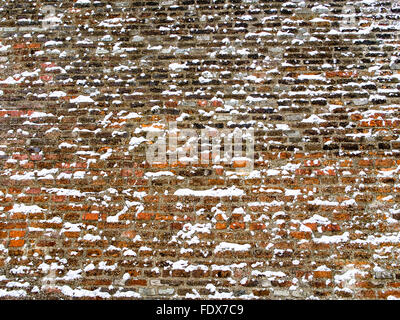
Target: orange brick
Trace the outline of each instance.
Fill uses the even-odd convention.
[[[68,231],[64,232],[65,237],[70,238],[78,238],[80,233],[78,232],[71,232]]]
[[[154,215],[154,213],[142,212],[141,212],[137,214],[137,219],[140,220],[151,220]]]
[[[212,106],[215,107],[220,107],[224,104],[220,101],[218,100],[213,100],[212,102]]]
[[[131,286],[145,286],[147,285],[147,281],[143,279],[129,279],[126,283],[126,285]]]
[[[241,168],[246,167],[246,166],[248,162],[247,160],[235,160],[233,163],[233,167],[236,168]]]
[[[37,49],[41,47],[41,44],[39,43],[32,43],[28,44],[28,47],[32,49]]]
[[[215,224],[215,229],[220,230],[226,229],[227,227],[226,223],[218,222]]]
[[[26,44],[22,43],[16,43],[18,44],[14,44],[13,47],[15,49],[21,49],[26,47]]]
[[[9,247],[22,247],[24,245],[25,241],[21,239],[19,240],[10,240],[9,245]]]
[[[358,163],[359,166],[364,166],[366,167],[371,166],[373,165],[373,161],[371,160],[366,160],[362,159],[364,160],[359,160]]]
[[[233,229],[244,229],[245,227],[245,223],[239,222],[234,222],[230,224],[230,228]]]
[[[166,101],[165,104],[166,107],[170,108],[174,108],[178,106],[178,102],[176,101]]]
[[[332,276],[332,272],[330,271],[314,271],[313,274],[315,278],[331,278]]]
[[[260,223],[251,223],[249,227],[249,229],[253,231],[254,230],[262,230],[266,228],[265,225],[266,224]]]
[[[197,106],[203,107],[207,106],[207,101],[205,100],[198,100],[197,104],[199,105]]]
[[[395,165],[395,161],[392,159],[377,159],[375,162],[375,166],[378,167],[390,167]]]
[[[297,239],[311,239],[311,234],[310,232],[298,231],[292,231],[291,233],[290,231],[290,236]]]
[[[313,231],[317,230],[318,225],[316,224],[318,223],[305,223],[304,225],[311,229]]]
[[[335,224],[330,224],[322,226],[322,231],[340,231],[341,229],[339,225]]]
[[[348,78],[357,76],[357,74],[350,71],[330,71],[326,72],[326,77],[329,78],[339,77],[344,78]]]
[[[99,214],[97,213],[84,213],[82,216],[82,220],[87,220],[91,221],[98,220],[99,216]]]
[[[25,230],[14,230],[10,231],[10,235],[9,233],[10,238],[14,238],[23,237],[25,236],[26,232]]]

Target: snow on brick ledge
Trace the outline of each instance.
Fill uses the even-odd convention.
[[[41,1],[7,2],[0,23],[0,274],[0,299],[400,299],[399,279],[400,237],[400,94],[400,51],[397,1],[361,1],[354,5],[349,1],[193,1],[89,1],[58,1],[53,11]],[[235,138],[239,132],[248,144],[239,143]]]

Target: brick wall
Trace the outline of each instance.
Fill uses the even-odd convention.
[[[311,1],[223,0],[105,1],[101,0],[25,1],[0,1],[0,295],[1,299],[78,298],[133,298],[338,299],[400,299],[399,245],[400,207],[399,28],[400,5],[394,1]],[[167,157],[152,163],[145,152],[159,144],[148,133],[164,134],[170,140],[189,128],[193,132],[254,132],[254,156],[220,161],[210,152],[203,152],[208,163],[171,157],[174,151],[167,146]],[[190,140],[178,139],[179,150],[190,151]]]

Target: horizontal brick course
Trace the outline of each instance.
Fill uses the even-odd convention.
[[[218,298],[253,299],[399,299],[400,216],[399,195],[400,146],[399,77],[400,64],[396,2],[367,1],[353,6],[346,1],[299,2],[250,0],[162,1],[67,1],[43,2],[4,3],[0,28],[0,299],[36,299],[40,298],[75,299]],[[254,159],[239,157],[227,162],[212,163],[220,158],[210,151],[201,153],[205,162],[191,163],[169,151],[166,158],[151,164],[146,153],[155,143],[147,137],[148,132],[165,132],[187,156],[192,146],[177,138],[187,128],[198,134],[210,127],[211,137],[223,132],[254,130]]]

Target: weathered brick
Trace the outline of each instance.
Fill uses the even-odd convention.
[[[393,1],[357,4],[354,26],[348,26],[345,3],[303,5],[297,1],[183,1],[142,2],[122,0],[105,4],[100,1],[60,1],[56,12],[61,22],[47,29],[43,25],[42,4],[35,0],[27,5],[10,1],[3,10],[0,47],[1,144],[0,153],[0,272],[8,277],[1,283],[6,299],[7,281],[25,283],[17,289],[29,298],[97,299],[106,294],[112,299],[197,297],[204,300],[217,293],[236,298],[283,299],[389,299],[399,297],[398,248],[400,137],[397,41]],[[67,291],[40,285],[41,277],[57,277],[57,284],[79,290],[79,296],[65,296]],[[240,132],[252,140],[249,146],[232,139]],[[63,266],[45,276],[46,266]],[[152,149],[160,156],[154,163],[149,154]],[[201,140],[201,134],[211,138],[205,146]],[[254,155],[244,154],[245,149],[254,149]],[[371,25],[379,12],[379,25]],[[158,134],[167,139],[159,146]]]

